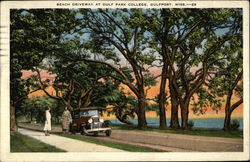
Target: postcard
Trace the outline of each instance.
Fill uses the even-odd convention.
[[[249,1],[189,1],[148,1],[126,1],[107,0],[63,1],[1,1],[1,34],[0,75],[1,89],[0,130],[1,161],[209,161],[216,160],[228,161],[249,160]]]

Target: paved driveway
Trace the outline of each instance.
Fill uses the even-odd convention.
[[[131,144],[135,144],[143,146],[147,146],[152,148],[159,149],[166,151],[177,152],[191,152],[189,151],[196,152],[243,152],[243,139],[237,138],[232,138],[210,137],[186,135],[166,133],[150,132],[128,131],[118,130],[114,130],[110,138],[98,137],[104,140],[114,140]]]

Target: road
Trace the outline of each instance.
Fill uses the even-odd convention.
[[[97,137],[97,138],[110,141],[114,141],[122,143],[125,143],[133,145],[138,145],[158,149],[166,151],[175,152],[243,152],[243,139],[233,138],[206,137],[199,136],[183,135],[166,133],[148,132],[128,131],[116,130],[112,132],[110,139],[102,136]]]
[[[171,152],[243,152],[243,139],[237,138],[232,138],[210,137],[197,136],[187,135],[182,135],[178,134],[166,133],[151,132],[143,131],[144,132],[136,131],[113,130],[111,136],[107,137],[101,134],[97,137],[87,136],[83,136],[83,138],[97,138],[103,140],[129,144],[132,145],[142,146]],[[30,128],[38,130],[42,130],[42,126],[37,125],[35,126],[26,125]],[[61,132],[61,127],[54,127],[53,130],[55,132]],[[23,124],[19,124],[19,126],[26,126]]]

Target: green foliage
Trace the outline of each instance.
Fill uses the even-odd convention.
[[[118,69],[130,79],[128,80],[132,82],[135,80],[145,80],[152,82],[142,77],[146,75],[150,76],[151,74],[146,70],[146,66],[150,65],[154,62],[156,58],[154,54],[154,49],[148,47],[146,26],[147,22],[145,15],[146,10],[142,9],[115,9],[117,10],[109,9],[100,9],[96,10],[95,9],[91,10],[79,10],[79,12],[82,16],[81,22],[84,29],[83,37],[88,38],[84,46],[87,50],[91,51],[95,58],[99,58],[98,60],[106,61],[111,60],[120,68]],[[125,59],[132,67],[124,66],[124,61],[121,60],[121,58]],[[124,80],[124,78],[121,78],[120,74],[116,74],[116,78]],[[147,83],[143,86],[147,87]]]
[[[243,95],[243,82],[242,78],[243,77],[239,78],[242,73],[243,67],[242,69],[243,62],[242,57],[243,59],[243,55],[240,51],[239,53],[240,49],[239,51],[232,54],[231,55],[225,62],[226,62],[224,67],[219,67],[221,68],[216,70],[216,74],[209,80],[209,84],[208,87],[211,92],[215,97],[217,102],[225,101],[224,98],[229,97],[233,95],[238,100],[243,98],[242,93]],[[231,98],[230,101],[226,99],[226,102],[231,103]],[[229,51],[228,54],[230,54]]]
[[[20,67],[19,71],[26,69],[31,69],[38,66],[52,74],[56,74],[56,79],[48,80],[44,81],[43,87],[48,87],[52,82],[54,89],[59,90],[63,92],[62,97],[68,100],[70,97],[72,107],[76,108],[79,106],[78,102],[81,94],[84,89],[86,93],[91,87],[93,90],[93,94],[91,100],[91,105],[100,105],[105,106],[101,99],[100,90],[102,91],[104,96],[105,91],[110,92],[112,89],[99,80],[102,76],[106,76],[111,72],[106,70],[106,67],[92,63],[74,62],[70,62],[69,58],[88,57],[87,53],[83,52],[83,42],[79,36],[74,34],[74,29],[78,28],[75,10],[64,10],[42,9],[37,10],[13,10],[13,19],[12,30],[15,35],[13,35],[12,43],[13,49],[15,46],[17,50],[21,55],[21,50],[26,50],[27,57],[32,60],[22,60],[21,57],[13,52],[13,56],[17,56],[17,59],[13,58],[13,61],[22,61],[27,64],[27,68]],[[42,87],[38,82],[38,77],[33,76],[28,79],[29,84],[27,87],[31,90],[36,90]],[[75,92],[72,94],[69,93],[69,88],[72,78],[74,81],[74,86]],[[25,34],[23,38],[25,40],[21,42],[21,39],[16,40],[20,33]],[[21,26],[19,26],[22,20],[26,23],[33,23],[33,25],[29,24]],[[86,101],[88,96],[82,99],[82,104]],[[18,49],[22,46],[22,42],[27,48]],[[13,67],[18,64],[13,62]],[[34,43],[37,47],[32,47]],[[38,58],[36,52],[40,54]],[[27,61],[35,62],[33,64]],[[21,32],[18,33],[20,27]],[[26,21],[27,18],[31,21]],[[34,41],[39,40],[38,43]],[[40,62],[43,60],[42,65]],[[69,57],[63,57],[68,55]],[[106,57],[112,57],[111,55]],[[32,61],[33,57],[35,61]]]
[[[167,58],[168,65],[175,67],[170,70],[176,73],[175,78],[171,84],[176,84],[179,92],[177,95],[187,102],[191,98],[194,112],[197,114],[204,114],[209,107],[217,111],[221,106],[223,98],[217,96],[224,96],[225,91],[220,90],[225,85],[231,85],[238,72],[239,74],[240,67],[236,66],[242,66],[242,62],[241,59],[234,59],[241,50],[242,46],[242,11],[238,9],[163,9],[159,11],[152,12],[152,18],[148,17],[148,19],[155,23],[148,24],[149,30],[153,36],[151,40],[148,40],[159,44],[155,46],[161,56]],[[228,76],[224,78],[232,81],[230,82],[217,78],[223,73]],[[196,92],[198,96],[198,100],[193,98],[192,97]],[[229,64],[232,64],[231,68],[225,69]],[[164,53],[162,51],[163,47],[168,51]],[[207,85],[212,88],[204,88]],[[215,88],[215,83],[218,87],[218,89]],[[233,63],[237,60],[237,65]]]
[[[155,79],[155,76],[150,73],[147,73],[144,75],[145,87],[156,86],[157,82]]]
[[[43,59],[54,54],[56,52],[60,52],[57,49],[59,44],[59,40],[64,34],[69,32],[76,25],[71,21],[75,21],[74,12],[69,10],[47,9],[11,9],[10,12],[10,101],[12,106],[14,106],[17,111],[21,112],[21,104],[24,99],[26,99],[29,92],[38,88],[39,87],[34,87],[32,79],[26,81],[21,78],[23,70],[31,70],[35,67],[39,66]],[[15,116],[15,114],[11,114],[11,116]]]
[[[157,103],[154,103],[146,106],[146,110],[147,112],[150,111],[155,111],[158,116],[159,116],[159,108],[157,107],[159,107]]]
[[[104,101],[104,97],[110,94],[113,90],[117,88],[118,84],[108,77],[109,75],[113,75],[111,71],[106,67],[102,65],[98,64],[83,62],[71,62],[65,58],[59,58],[54,61],[50,65],[49,71],[57,76],[52,85],[54,88],[60,90],[62,93],[62,97],[66,100],[68,100],[70,105],[74,108],[78,108],[84,106],[97,106],[104,107],[108,104]],[[89,92],[86,96],[80,96],[84,93]],[[70,86],[73,89],[72,94],[69,90]],[[90,101],[89,104],[86,102]]]
[[[22,104],[22,109],[19,113],[27,118],[30,117],[31,122],[33,120],[34,120],[38,123],[43,123],[45,120],[45,111],[47,107],[51,107],[52,121],[57,122],[59,121],[59,117],[60,117],[62,113],[64,108],[61,106],[60,108],[57,101],[52,99],[48,97],[32,97],[34,98],[29,98],[25,100],[24,101]]]
[[[124,120],[129,120],[127,119],[134,118],[135,116],[136,111],[137,113],[137,106],[138,102],[135,97],[132,96],[128,94],[127,96],[123,91],[116,90],[112,92],[111,95],[108,95],[104,97],[105,101],[106,102],[113,106],[113,107],[112,111],[107,112],[110,114],[115,114],[121,122],[124,122]]]
[[[235,119],[233,120],[232,121],[230,125],[231,129],[231,130],[235,131],[239,129],[240,125],[239,121]]]
[[[52,146],[46,144],[34,139],[24,135],[18,133],[16,134],[12,134],[10,137],[10,151],[13,152],[65,152],[65,151]]]
[[[206,86],[210,86],[216,84],[220,87],[227,83],[229,87],[233,85],[228,82],[221,83],[221,78],[215,83],[210,84],[212,79],[219,76],[222,71],[226,74],[233,73],[235,76],[240,70],[237,73],[237,65],[227,70],[232,71],[223,70],[227,65],[231,63],[242,47],[242,9],[164,9],[158,10],[156,9],[146,16],[149,21],[147,29],[152,35],[149,39],[150,44],[156,44],[151,47],[158,51],[162,62],[167,68],[161,73],[164,74],[173,75],[173,78],[168,85],[173,85],[176,90],[171,92],[178,97],[179,103],[183,103],[181,109],[184,114],[181,116],[188,116],[188,111],[190,103],[192,104],[194,113],[198,114],[204,114],[209,107],[217,111],[220,109],[223,98],[217,96],[223,96],[224,91],[214,88],[208,88],[202,89]],[[188,125],[187,120],[183,120],[183,124],[184,126]],[[234,80],[235,77],[227,76],[227,78]],[[241,66],[242,62],[237,63]],[[197,93],[198,98],[195,98]]]
[[[33,68],[34,66],[38,66],[43,59],[47,56],[52,54],[51,51],[55,50],[60,37],[64,34],[68,32],[74,27],[74,23],[70,22],[75,20],[73,11],[67,10],[40,9],[32,9],[28,10],[22,9],[18,10],[16,9],[12,9],[10,15],[10,19],[11,23],[10,27],[11,63],[11,72],[14,71],[28,70]],[[64,19],[67,18],[67,21]]]
[[[160,115],[159,108],[159,94],[158,94],[152,99],[150,99],[152,102],[146,106],[146,111],[155,111],[158,116]],[[164,105],[167,106],[169,105],[168,99],[169,97],[168,98],[166,91],[164,94]],[[166,109],[165,109],[166,111],[168,110]]]
[[[216,94],[210,92],[206,89],[202,87],[197,91],[198,99],[192,98],[192,104],[190,105],[194,106],[192,108],[194,114],[198,115],[202,115],[206,113],[207,109],[211,108],[212,109],[217,112],[221,109],[222,103],[224,100],[222,98],[218,98]]]
[[[105,107],[109,105],[111,103],[107,102],[107,97],[111,97],[111,98],[113,97],[113,99],[117,97],[112,95],[114,95],[118,88],[118,85],[114,82],[112,81],[114,80],[106,80],[102,83],[100,83],[100,86],[99,86],[94,90],[92,99],[90,100],[92,100],[92,104],[90,105],[94,106],[98,106]]]

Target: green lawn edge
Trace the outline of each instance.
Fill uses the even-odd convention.
[[[19,133],[15,133],[10,135],[10,151],[13,152],[66,152],[66,151],[55,147],[44,143],[31,137],[26,136]]]
[[[132,145],[126,144],[115,142],[107,141],[99,139],[94,138],[87,138],[83,136],[73,135],[67,135],[59,133],[52,133],[56,135],[65,137],[73,139],[82,141],[96,144],[109,147],[118,149],[130,152],[167,152],[165,151],[159,150],[146,147]]]

